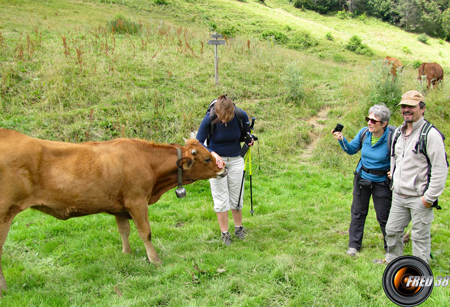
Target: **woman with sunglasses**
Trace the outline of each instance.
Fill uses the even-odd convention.
[[[392,130],[388,128],[390,116],[390,111],[385,105],[375,105],[369,109],[369,115],[365,118],[368,126],[361,129],[354,139],[350,142],[343,136],[341,132],[332,132],[342,148],[347,154],[352,155],[357,153],[361,148],[361,158],[357,166],[355,173],[353,191],[353,198],[351,210],[351,221],[349,231],[349,242],[347,254],[354,257],[361,248],[366,217],[368,213],[370,197],[372,196],[378,222],[380,226],[384,239],[386,235],[385,228],[388,218],[391,205],[392,195],[389,185],[388,173],[390,168],[390,161],[388,141],[392,137],[388,137]],[[384,240],[384,248],[387,248],[385,238]]]

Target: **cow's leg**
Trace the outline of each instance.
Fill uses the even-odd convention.
[[[138,231],[140,237],[143,241],[145,246],[148,258],[150,262],[156,265],[162,263],[151,241],[151,230],[148,218],[148,203],[146,199],[141,205],[142,202],[136,202],[130,209],[129,207],[129,212],[132,217],[133,221],[135,224]]]
[[[123,250],[121,251],[125,254],[131,254],[131,248],[129,243],[130,225],[129,220],[121,217],[115,216],[116,221],[118,228],[120,234],[122,239],[122,244]]]
[[[1,263],[2,252],[3,250],[3,245],[6,240],[9,231],[13,218],[10,218],[10,219],[0,224],[0,297],[2,297],[3,291],[7,289],[7,286],[5,278],[3,274]]]

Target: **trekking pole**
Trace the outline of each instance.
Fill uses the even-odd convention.
[[[252,160],[251,155],[252,149],[250,146],[248,154],[249,164],[249,170],[250,186],[250,190],[251,206],[251,210],[250,212],[252,216],[254,212],[253,207],[252,188]],[[253,137],[255,142],[257,139],[257,137],[253,136],[253,134],[254,124],[256,119],[255,117],[251,117],[252,121],[250,127],[250,133]],[[258,149],[259,151],[259,146]]]
[[[245,177],[246,167],[248,159],[248,154],[246,157],[245,155],[244,164],[243,175],[242,177],[240,190],[239,195],[237,207],[238,208],[237,210],[241,209],[240,208],[240,202],[242,194],[244,182]]]
[[[249,166],[249,170],[250,186],[250,190],[251,206],[251,210],[250,212],[253,217],[254,210],[253,209],[252,187],[252,167],[251,160],[252,162],[251,155],[251,148],[250,146],[248,154]]]

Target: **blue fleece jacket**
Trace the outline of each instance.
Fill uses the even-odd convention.
[[[382,136],[375,145],[372,146],[371,141],[372,137],[372,133],[367,130],[366,135],[361,151],[361,159],[357,167],[356,171],[359,171],[361,167],[361,162],[367,169],[380,170],[389,170],[390,166],[390,158],[388,155],[388,149],[387,145],[389,129],[386,129]],[[358,152],[360,145],[361,135],[366,128],[367,127],[361,129],[354,139],[349,143],[344,137],[343,141],[338,140],[341,147],[347,154],[352,155]],[[361,178],[373,181],[374,182],[382,182],[386,180],[386,175],[380,176],[369,174],[361,170]]]
[[[240,143],[240,139],[242,140],[245,135],[245,128],[241,136],[237,115],[231,121],[225,124],[221,122],[215,124],[214,131],[210,139],[209,148],[207,148],[210,152],[214,151],[219,155],[223,157],[236,157],[240,155],[241,146]],[[208,111],[200,125],[196,138],[203,144],[208,135],[210,127],[210,115]],[[248,116],[243,110],[242,112],[244,125],[248,122]]]

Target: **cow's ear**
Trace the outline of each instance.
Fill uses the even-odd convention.
[[[190,158],[186,157],[185,157],[178,159],[176,163],[178,168],[185,170],[191,168],[194,162],[194,160]]]

